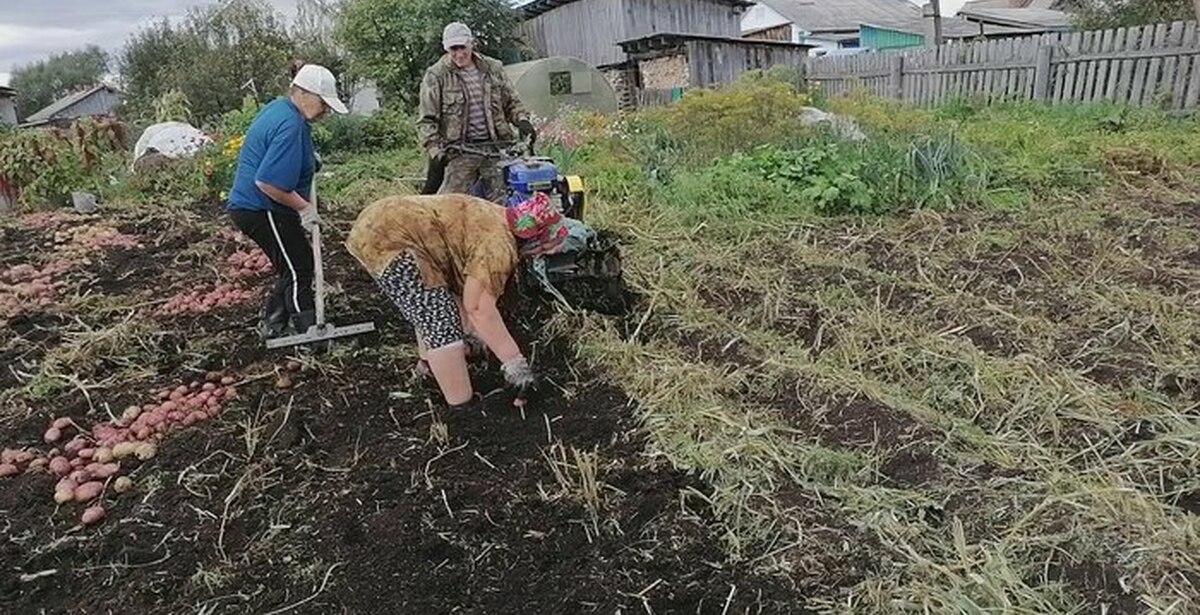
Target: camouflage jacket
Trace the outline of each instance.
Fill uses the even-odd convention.
[[[446,145],[463,139],[468,120],[468,110],[466,88],[448,54],[426,71],[420,87],[417,132],[422,145],[431,157],[442,153]],[[499,60],[475,53],[475,65],[483,74],[484,108],[492,141],[511,141],[516,139],[513,124],[529,118]]]

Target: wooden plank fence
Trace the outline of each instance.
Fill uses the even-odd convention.
[[[1110,101],[1115,103],[1178,110],[1195,109],[1200,99],[1200,38],[1196,22],[1178,22],[1112,30],[1051,33],[1033,36],[966,42],[952,42],[938,47],[804,59],[805,79],[832,96],[844,95],[861,87],[875,95],[899,99],[915,105],[936,105],[958,97],[982,98],[989,101],[1030,100],[1063,103]]]

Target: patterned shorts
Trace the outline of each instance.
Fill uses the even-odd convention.
[[[439,348],[462,341],[463,335],[460,312],[452,294],[444,287],[431,288],[425,285],[412,254],[402,254],[392,261],[379,277],[378,282],[383,292],[398,308],[404,318],[415,328],[430,350]]]

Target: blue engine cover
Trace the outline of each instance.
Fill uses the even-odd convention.
[[[524,161],[513,164],[508,167],[507,178],[508,185],[514,192],[528,194],[537,191],[545,191],[553,189],[558,177],[556,165],[550,161]]]

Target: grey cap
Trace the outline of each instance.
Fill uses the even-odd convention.
[[[463,46],[471,44],[474,37],[469,27],[463,23],[457,22],[453,22],[444,27],[442,39],[444,49],[448,51],[454,46]]]

